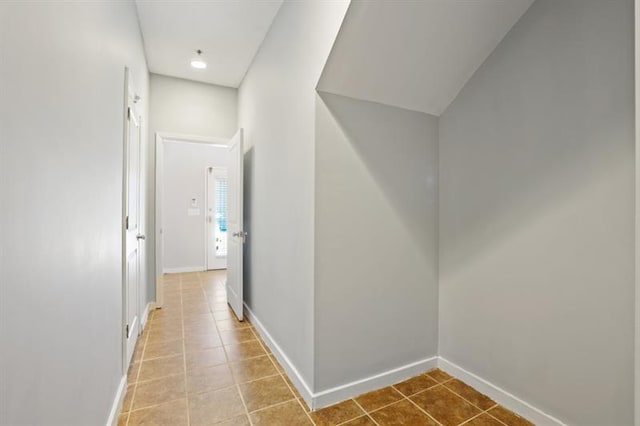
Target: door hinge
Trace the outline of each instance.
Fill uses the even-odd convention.
[[[130,119],[131,117],[131,108],[129,107],[127,107],[127,119]]]
[[[128,230],[129,228],[129,216],[126,216],[125,221],[125,229]]]
[[[126,327],[126,337],[128,340],[129,336],[129,332],[130,332],[129,328],[129,324],[127,324]]]

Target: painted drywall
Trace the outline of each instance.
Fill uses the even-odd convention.
[[[586,425],[627,425],[633,423],[634,261],[634,131],[633,0],[537,0],[480,68],[440,119],[440,264],[440,355],[567,423]]]
[[[234,135],[238,127],[237,119],[238,109],[237,89],[196,82],[154,74],[150,74],[150,89],[148,172],[147,178],[148,186],[147,197],[148,211],[147,215],[148,229],[147,247],[150,259],[156,259],[155,222],[155,157],[155,136],[157,132],[176,134],[201,136],[228,139]],[[160,266],[150,262],[148,269],[148,293],[150,299],[155,300],[155,286]]]
[[[422,113],[345,97],[321,93],[317,100],[316,134],[315,265],[315,389],[322,391],[393,370],[437,355],[438,305],[437,254],[437,166],[438,125],[437,117]]]
[[[635,114],[636,132],[635,151],[636,155],[635,170],[636,170],[635,191],[636,213],[635,211],[636,228],[635,233],[636,243],[635,247],[636,259],[635,257],[636,265],[635,277],[636,283],[635,306],[635,416],[635,426],[640,426],[640,259],[637,254],[640,253],[640,173],[637,171],[640,170],[640,0],[635,0],[635,98]]]
[[[240,126],[245,130],[245,229],[249,233],[245,248],[245,301],[298,370],[308,385],[312,387],[313,369],[313,300],[314,170],[315,88],[349,2],[284,2],[240,88],[239,107]]]
[[[206,243],[206,218],[207,214],[206,197],[206,176],[208,167],[227,167],[227,147],[217,147],[205,144],[166,141],[164,145],[163,184],[163,243],[164,248],[163,267],[165,271],[183,269],[202,270],[206,269],[205,247]],[[196,207],[192,206],[191,198],[196,198]],[[195,215],[196,209],[200,213]]]
[[[1,2],[0,7],[0,196],[3,204],[0,213],[0,389],[0,424],[105,425],[123,374],[122,357],[122,256],[121,252],[124,109],[124,67],[129,66],[140,98],[144,138],[148,95],[148,75],[133,2]]]
[[[321,91],[423,112],[439,116],[453,100],[461,88],[533,2],[533,0],[477,0],[469,1],[429,0],[425,1],[356,1],[351,4],[318,86]]]

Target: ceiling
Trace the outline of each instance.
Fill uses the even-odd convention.
[[[428,0],[419,2],[402,0],[394,2],[386,1],[352,1],[318,86],[317,90],[424,112],[439,116],[455,98],[466,82],[533,2],[533,0]]]
[[[154,73],[232,87],[239,86],[283,1],[281,0],[196,1],[180,0],[135,0],[144,41],[149,70]],[[208,65],[205,70],[197,70],[190,67],[190,60],[200,48]]]

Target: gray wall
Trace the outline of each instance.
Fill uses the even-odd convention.
[[[239,114],[241,127],[245,129],[245,227],[249,234],[245,248],[245,301],[293,363],[309,386],[313,385],[313,307],[314,161],[315,88],[349,2],[285,2],[278,13],[240,88]]]
[[[163,180],[164,180],[162,201],[163,207],[163,267],[165,271],[169,269],[200,268],[204,270],[207,266],[207,261],[205,257],[207,204],[206,195],[206,168],[211,167],[227,167],[227,147],[218,147],[200,143],[191,143],[164,141],[164,149]],[[191,198],[196,198],[200,215],[189,215],[187,211],[191,209]]]
[[[370,102],[321,93],[317,100],[316,124],[315,273],[315,389],[320,391],[371,376],[437,355],[438,292],[437,271],[437,168],[438,121],[435,116]]]
[[[150,74],[150,109],[149,113],[148,186],[147,198],[148,208],[147,246],[150,260],[155,258],[155,133],[161,132],[210,137],[231,138],[237,130],[238,93],[237,89],[196,82],[182,79],[154,74]],[[148,265],[148,294],[150,300],[155,300],[155,285],[158,272],[154,263]]]
[[[124,66],[129,66],[139,95],[142,115],[146,120],[148,75],[133,2],[33,2],[1,2],[0,11],[0,220],[0,424],[24,424],[105,425],[122,376],[122,301],[121,256],[124,94]]]
[[[634,89],[633,45],[634,17],[632,0],[537,0],[479,69],[440,119],[440,355],[569,424],[626,425],[633,424],[634,248]]]

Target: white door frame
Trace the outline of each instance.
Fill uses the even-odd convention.
[[[207,144],[214,147],[226,148],[228,144],[228,139],[214,137],[210,137],[163,132],[155,132],[155,147],[156,151],[155,162],[156,171],[155,176],[155,202],[154,206],[155,212],[155,263],[156,285],[156,308],[162,307],[164,299],[163,292],[163,247],[162,224],[162,195],[164,187],[163,177],[164,175],[164,142],[169,141],[174,142],[197,143]],[[205,238],[205,251],[207,242]],[[206,250],[205,252],[205,263],[206,261]],[[206,220],[206,214],[203,220]]]

